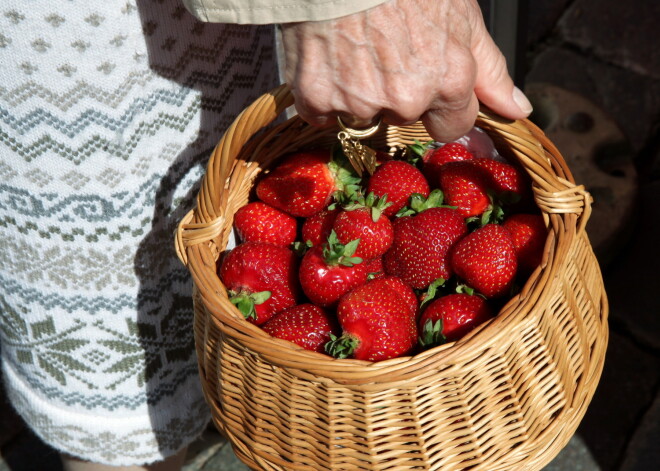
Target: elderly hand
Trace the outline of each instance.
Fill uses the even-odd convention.
[[[486,30],[477,0],[392,0],[363,12],[327,21],[283,24],[283,38],[286,60],[286,80],[291,87],[299,115],[313,125],[322,126],[339,116],[355,118],[366,123],[381,115],[387,123],[398,125],[409,124],[421,119],[430,135],[436,140],[448,142],[462,136],[474,125],[480,101],[497,113],[511,119],[525,118],[531,111],[531,106],[522,92],[515,87],[507,71],[505,59]]]

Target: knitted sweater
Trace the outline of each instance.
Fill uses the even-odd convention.
[[[0,324],[2,374],[10,401],[26,422],[47,444],[77,457],[114,466],[152,462],[173,454],[198,436],[210,417],[202,396],[193,345],[191,285],[187,272],[174,255],[172,236],[176,224],[192,206],[194,194],[209,152],[241,109],[278,82],[272,28],[200,23],[177,0],[65,1],[32,0],[3,0],[0,10]]]

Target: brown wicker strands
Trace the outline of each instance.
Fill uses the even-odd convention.
[[[195,336],[202,384],[217,427],[228,437],[240,459],[253,469],[274,470],[539,470],[557,454],[575,431],[593,395],[602,370],[608,334],[607,321],[608,308],[601,275],[584,228],[591,206],[591,196],[575,183],[559,152],[538,128],[528,121],[508,122],[483,110],[476,123],[491,135],[501,153],[520,162],[532,177],[534,193],[550,229],[542,265],[533,273],[518,296],[510,300],[495,319],[458,341],[408,357],[373,363],[333,359],[272,338],[244,319],[229,301],[216,271],[217,261],[228,242],[234,212],[247,202],[256,175],[284,153],[316,143],[335,143],[337,129],[321,131],[295,117],[279,125],[269,126],[293,101],[285,85],[260,98],[240,115],[213,152],[198,198],[198,206],[181,222],[176,236],[177,252],[192,273],[195,289]],[[420,124],[407,127],[383,126],[368,144],[375,147],[400,145],[429,138]]]

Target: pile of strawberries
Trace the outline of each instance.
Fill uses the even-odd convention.
[[[478,157],[458,142],[443,145],[419,142],[390,154],[378,151],[378,165],[372,176],[358,177],[339,149],[316,149],[288,154],[256,183],[253,200],[234,214],[234,229],[240,243],[219,260],[219,273],[233,304],[252,322],[273,336],[334,357],[377,361],[411,354],[461,337],[480,324],[492,318],[541,261],[547,233],[544,221],[533,200],[530,181],[523,169],[502,159]]]

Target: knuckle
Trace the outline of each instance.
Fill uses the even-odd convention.
[[[456,55],[448,66],[440,81],[437,96],[448,105],[452,106],[462,107],[466,105],[470,98],[473,91],[476,78],[476,65],[472,55],[468,53]]]

